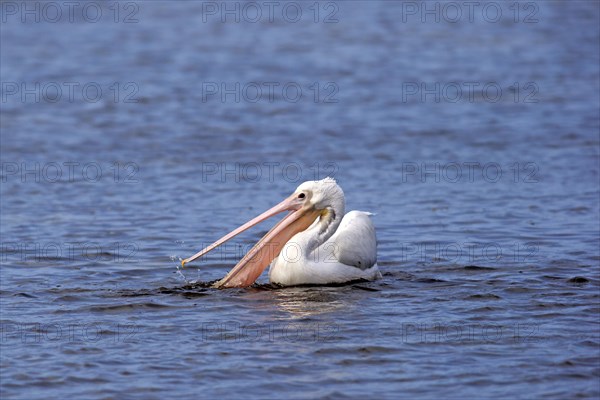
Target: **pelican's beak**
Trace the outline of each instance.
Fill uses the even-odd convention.
[[[182,266],[200,257],[253,226],[279,213],[286,211],[291,211],[288,215],[271,229],[238,263],[224,278],[214,284],[216,288],[247,287],[254,283],[264,270],[279,254],[284,245],[297,233],[307,229],[316,219],[320,213],[314,206],[293,194],[282,202],[231,232],[196,254],[182,261]]]

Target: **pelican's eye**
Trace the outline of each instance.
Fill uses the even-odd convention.
[[[300,193],[297,197],[300,199],[304,199],[305,198],[305,194],[304,193]]]

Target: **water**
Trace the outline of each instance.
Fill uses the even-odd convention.
[[[255,24],[251,8],[239,4],[240,22],[219,20],[225,3],[155,2],[101,3],[102,18],[93,23],[97,3],[75,11],[71,22],[65,5],[57,23],[50,8],[20,20],[20,3],[2,2],[2,155],[1,398],[280,398],[400,397],[413,398],[597,398],[600,394],[599,277],[599,5],[592,1],[517,3],[519,15],[509,3],[491,3],[503,13],[496,23],[492,9],[475,8],[472,23],[465,8],[459,19],[445,3],[427,3],[437,13],[421,21],[422,2],[319,2],[317,23],[313,3],[295,3],[303,13],[296,23],[292,8],[270,20],[266,7]],[[289,195],[302,181],[334,175],[346,193],[347,208],[375,212],[381,281],[331,287],[272,288],[264,274],[254,288],[217,291],[205,284],[221,277],[271,225],[258,226],[188,270],[177,271],[179,261]]]

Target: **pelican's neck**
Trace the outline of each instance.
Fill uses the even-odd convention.
[[[343,200],[340,202],[334,202],[329,206],[322,210],[321,214],[317,220],[308,228],[304,231],[299,233],[294,236],[291,241],[300,244],[305,257],[312,253],[317,248],[327,241],[336,231],[344,215],[345,207]]]

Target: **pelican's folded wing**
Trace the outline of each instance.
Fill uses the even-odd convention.
[[[375,228],[371,220],[370,213],[359,211],[351,211],[344,216],[338,228],[333,236],[324,244],[330,247],[324,247],[333,250],[333,254],[338,261],[346,265],[353,266],[365,270],[375,265],[377,258],[377,248]]]

